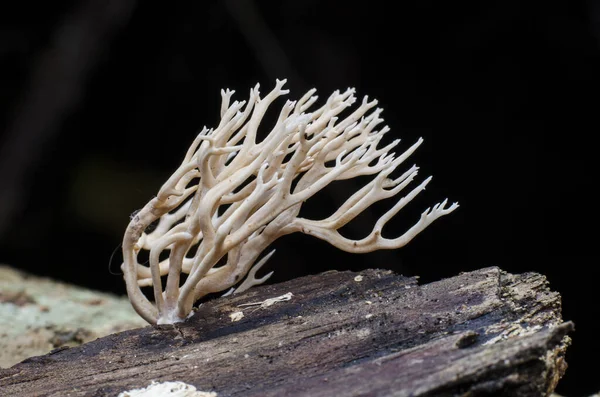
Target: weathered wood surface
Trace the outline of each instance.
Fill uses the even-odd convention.
[[[560,320],[560,295],[549,290],[545,278],[538,274],[510,275],[497,268],[487,268],[418,287],[416,280],[381,270],[368,270],[360,273],[330,272],[301,278],[275,285],[257,287],[243,294],[220,298],[204,304],[188,322],[174,326],[146,327],[111,335],[83,345],[32,358],[0,372],[0,396],[115,396],[122,391],[146,386],[152,381],[183,381],[205,391],[215,391],[220,396],[499,396],[545,396],[552,391],[566,367],[564,356],[573,324]],[[263,307],[239,305],[264,301],[291,292],[291,299]],[[243,319],[232,321],[231,314],[242,311]]]

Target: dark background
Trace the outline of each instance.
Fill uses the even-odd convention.
[[[567,359],[570,367],[557,392],[579,397],[600,390],[597,367],[600,308],[596,287],[600,273],[597,245],[598,203],[592,191],[596,169],[600,73],[600,8],[596,2],[507,0],[470,3],[421,1],[417,2],[276,1],[141,2],[137,1],[44,1],[0,2],[0,261],[18,268],[97,289],[125,293],[122,278],[108,270],[113,250],[112,272],[117,272],[121,259],[118,247],[131,213],[145,204],[176,167],[201,126],[218,124],[221,88],[236,89],[238,99],[246,99],[250,88],[260,81],[263,95],[273,87],[275,79],[287,77],[292,99],[298,98],[311,87],[317,88],[323,100],[336,88],[356,87],[359,94],[378,98],[393,137],[402,137],[401,150],[422,136],[426,141],[405,166],[417,163],[421,168],[420,178],[435,175],[431,185],[391,222],[385,233],[395,237],[417,220],[422,210],[446,197],[462,205],[455,213],[439,220],[403,249],[362,255],[346,254],[308,236],[287,236],[275,244],[278,251],[269,263],[274,282],[331,269],[389,268],[427,282],[493,264],[509,272],[535,271],[547,275],[552,289],[562,294],[564,318],[577,324]],[[326,190],[307,210],[307,215],[322,216],[334,210],[358,185],[352,182]],[[366,212],[346,231],[352,238],[367,235],[386,205]]]

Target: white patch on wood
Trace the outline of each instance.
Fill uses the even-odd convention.
[[[117,397],[166,397],[164,396],[173,397],[217,397],[217,392],[209,392],[199,391],[193,386],[179,381],[173,382],[159,382],[153,381],[148,387],[144,388],[121,392]]]
[[[229,315],[230,318],[232,322],[235,322],[241,320],[244,316],[243,312],[239,311],[238,312],[234,312]]]
[[[368,328],[362,328],[364,329],[360,329],[356,332],[356,336],[360,339],[364,339],[368,337],[371,333],[371,330]]]

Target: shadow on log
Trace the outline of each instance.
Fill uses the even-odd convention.
[[[0,372],[0,396],[117,396],[120,392],[149,385],[151,381],[181,381],[195,386],[199,390],[216,392],[220,396],[484,396],[546,396],[552,392],[566,368],[564,354],[574,325],[562,322],[560,296],[548,289],[546,278],[533,272],[514,276],[493,266],[419,287],[416,280],[383,270],[367,270],[359,273],[331,272],[295,279],[284,283],[254,288],[243,294],[219,298],[203,304],[189,321],[173,326],[146,327],[111,335],[78,347],[55,351],[43,356],[35,357]]]

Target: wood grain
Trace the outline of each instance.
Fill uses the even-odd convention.
[[[534,273],[513,275],[491,267],[420,286],[415,278],[404,277],[386,270],[367,270],[360,273],[330,272],[296,279],[280,284],[258,287],[243,294],[220,298],[204,303],[189,321],[173,326],[146,327],[111,335],[83,345],[32,358],[0,372],[0,396],[115,396],[122,391],[146,386],[152,381],[184,381],[204,391],[215,391],[220,396],[493,396],[546,396],[553,390],[566,368],[564,354],[574,325],[562,322],[560,296],[549,290],[545,277]],[[292,299],[267,305],[240,306],[260,302],[292,292]],[[244,317],[234,322],[230,314],[242,312]]]

